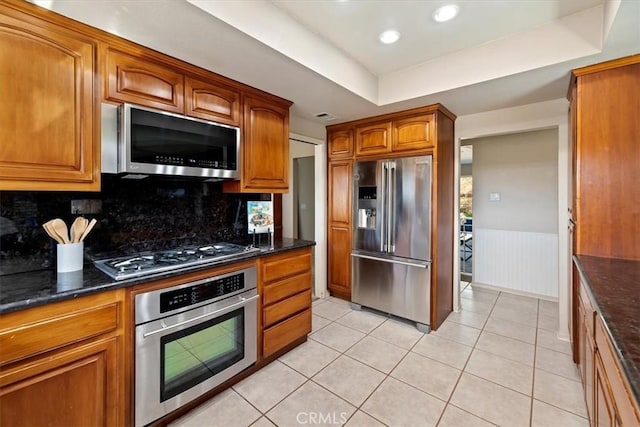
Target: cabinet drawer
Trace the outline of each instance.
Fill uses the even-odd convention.
[[[92,309],[40,320],[26,325],[6,330],[0,331],[0,365],[21,359],[105,333],[116,329],[118,325],[118,304],[114,303],[109,305],[97,307]]]
[[[309,272],[266,285],[263,290],[263,303],[265,306],[276,302],[300,292],[311,288],[311,275]]]
[[[311,292],[309,288],[308,290],[288,298],[263,309],[263,321],[265,328],[292,315],[299,312],[310,308],[311,300]]]
[[[263,260],[262,265],[262,282],[268,282],[296,274],[302,273],[311,270],[311,255],[310,250],[306,249],[305,250],[292,253],[286,253],[282,255],[277,255]]]
[[[311,331],[311,310],[305,310],[305,311],[272,327],[265,330],[263,337],[263,356],[266,357],[283,348],[297,339],[303,337]]]

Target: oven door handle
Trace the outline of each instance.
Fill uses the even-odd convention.
[[[239,306],[247,304],[251,301],[259,298],[259,294],[254,296],[249,298],[240,297],[241,301],[212,312],[203,314],[187,320],[168,326],[164,327],[160,329],[148,332],[143,334],[143,339],[153,335],[173,329],[202,319],[230,309]]]

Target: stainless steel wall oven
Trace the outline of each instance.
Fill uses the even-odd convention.
[[[142,426],[158,419],[219,385],[256,362],[257,356],[257,307],[256,270],[254,266],[242,270],[154,291],[139,294],[135,296],[136,341],[135,358],[135,426]]]

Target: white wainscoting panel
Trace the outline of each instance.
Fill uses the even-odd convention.
[[[554,298],[558,298],[558,238],[557,234],[485,229],[473,228],[473,282],[501,287],[515,291],[541,295]]]

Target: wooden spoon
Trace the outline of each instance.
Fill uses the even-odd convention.
[[[95,218],[91,220],[82,234],[79,239],[80,242],[82,242],[86,237],[95,225],[97,221],[96,220]]]
[[[87,226],[86,220],[82,217],[77,217],[72,224],[70,231],[71,237],[71,243],[78,243],[80,240],[80,238]]]
[[[55,230],[55,231],[58,236],[62,238],[64,244],[70,244],[68,229],[65,222],[58,218],[54,218],[56,219],[51,220],[53,230]]]
[[[63,244],[64,242],[60,236],[58,236],[54,229],[52,227],[51,221],[48,221],[42,225],[48,235],[60,244]]]

